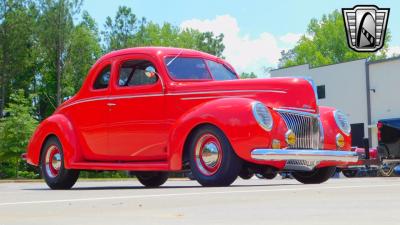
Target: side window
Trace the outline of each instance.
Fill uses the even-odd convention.
[[[154,65],[150,62],[146,60],[130,60],[125,62],[121,65],[119,73],[118,86],[124,87],[127,86],[136,86],[152,84],[156,83],[158,79],[154,72],[153,73],[145,72],[150,70],[157,72],[155,69]]]
[[[210,71],[215,79],[216,80],[229,80],[238,79],[236,75],[229,69],[224,65],[210,60],[206,60],[208,66]]]
[[[170,75],[173,79],[186,80],[207,80],[212,79],[208,71],[205,63],[203,59],[199,58],[172,57],[169,57],[165,59],[165,63],[167,67],[168,71]]]
[[[111,66],[110,65],[106,67],[97,75],[97,76],[93,86],[94,89],[103,89],[107,88],[109,83],[111,70]]]

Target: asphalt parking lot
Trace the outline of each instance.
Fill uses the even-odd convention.
[[[294,180],[283,179],[278,178],[271,180],[252,179],[247,181],[239,179],[230,187],[216,188],[203,188],[196,181],[182,180],[169,180],[162,188],[152,189],[145,189],[135,180],[113,181],[79,181],[74,189],[66,191],[57,191],[49,190],[45,184],[40,182],[28,183],[0,183],[0,225],[21,224],[54,224],[61,225],[118,224],[319,224],[400,224],[400,178],[349,178],[331,179],[326,183],[318,185],[303,185]]]

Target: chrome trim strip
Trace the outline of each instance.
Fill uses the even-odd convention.
[[[254,92],[271,93],[283,93],[283,94],[287,93],[286,91],[278,90],[230,90],[226,91],[216,91],[194,92],[182,92],[159,94],[155,94],[133,95],[114,96],[102,97],[91,97],[83,99],[76,101],[64,106],[60,109],[66,108],[77,104],[94,101],[104,100],[123,99],[136,98],[147,97],[168,96],[189,95],[204,94],[208,94],[229,93],[234,93],[249,92],[256,93]],[[198,96],[200,97],[186,98],[180,98],[183,100],[200,99],[205,98],[203,99],[212,98],[218,98],[221,96],[210,97],[212,96]],[[236,97],[234,96],[229,96],[232,97]],[[241,96],[236,96],[239,97],[243,97]]]
[[[327,150],[315,149],[311,150],[299,149],[256,149],[251,152],[251,158],[257,160],[273,161],[292,160],[296,160],[319,161],[327,161],[348,162],[357,162],[359,158],[356,152],[349,151],[341,151]]]
[[[88,102],[98,101],[105,100],[125,99],[135,98],[150,97],[156,97],[165,96],[162,94],[149,94],[145,95],[125,95],[117,96],[99,97],[94,97],[82,99],[76,101],[62,107],[60,109],[66,108],[77,104]]]
[[[110,96],[107,98],[108,100],[121,99],[139,98],[144,97],[160,97],[165,95],[163,94],[149,94],[145,95],[126,95],[114,96]]]
[[[228,98],[245,97],[254,97],[254,95],[246,95],[230,96],[222,95],[220,96],[207,96],[191,97],[184,97],[180,99],[183,100],[194,100],[209,99],[224,98]]]
[[[319,130],[320,134],[319,147],[322,149],[324,146],[324,140],[325,142],[324,134],[324,130],[323,125],[321,120],[319,120]]]
[[[272,108],[276,111],[281,112],[285,112],[295,114],[307,116],[312,117],[319,117],[319,114],[312,113],[300,111],[291,110],[287,109],[277,108]]]
[[[176,92],[166,93],[165,95],[173,96],[180,95],[188,95],[205,94],[209,94],[226,93],[236,93],[247,92],[254,93],[258,92],[263,93],[280,93],[284,94],[288,92],[281,90],[227,90],[225,91],[212,91],[194,92]]]
[[[278,109],[283,110],[287,110],[302,111],[311,113],[315,113],[317,111],[313,109],[302,108],[294,107],[281,107]]]

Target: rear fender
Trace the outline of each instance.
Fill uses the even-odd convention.
[[[82,157],[79,153],[79,146],[78,141],[75,130],[72,124],[67,117],[61,114],[56,114],[49,117],[40,124],[36,129],[28,145],[27,158],[27,162],[33,165],[38,166],[40,162],[40,158],[41,150],[47,139],[51,136],[56,136],[60,141],[63,148],[64,158],[64,167],[69,168],[72,162],[78,161],[82,159]]]

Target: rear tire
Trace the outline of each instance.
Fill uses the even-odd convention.
[[[358,172],[357,170],[343,170],[342,172],[345,177],[350,178],[356,177],[356,176]]]
[[[76,182],[79,177],[79,170],[72,170],[64,168],[64,156],[62,146],[57,137],[50,137],[46,142],[42,150],[41,157],[41,163],[40,167],[42,176],[48,186],[52,189],[70,189]]]
[[[236,155],[224,133],[216,127],[210,125],[206,125],[197,130],[191,137],[187,150],[190,151],[190,165],[193,175],[202,186],[228,186],[235,181],[242,167],[242,160]]]
[[[304,184],[319,184],[324,182],[331,178],[332,176],[336,171],[336,167],[325,167],[321,168],[315,169],[313,171],[307,172],[292,172],[292,176],[298,181]]]
[[[140,183],[144,185],[146,187],[153,188],[158,187],[164,184],[168,179],[168,173],[166,172],[136,172],[135,174]]]
[[[242,168],[242,169],[239,173],[239,175],[238,173],[239,177],[245,180],[249,180],[250,179],[254,176],[254,172],[250,171],[250,169],[246,168]]]

